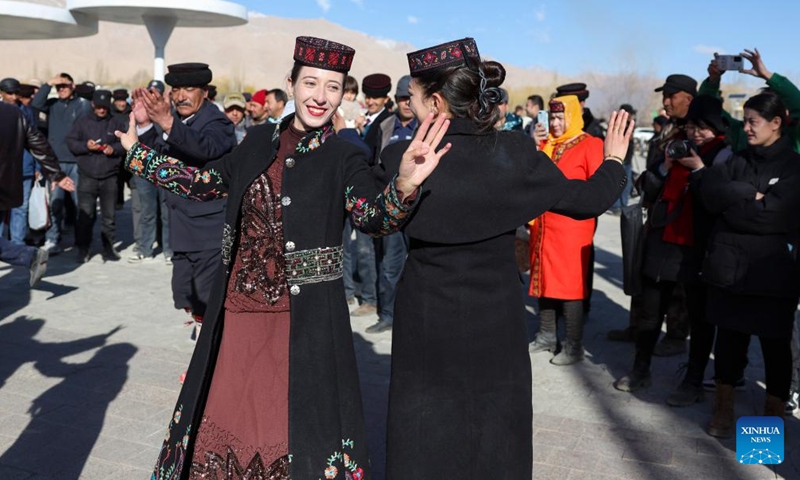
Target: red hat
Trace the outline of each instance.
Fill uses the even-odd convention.
[[[391,89],[391,78],[385,74],[379,73],[366,76],[362,81],[362,89],[366,97],[378,98],[387,96]]]
[[[263,106],[265,105],[265,102],[268,91],[265,88],[254,93],[251,98],[251,101],[254,102],[258,103]]]
[[[477,64],[481,61],[479,52],[476,44],[473,38],[469,37],[454,41],[412,52],[407,54],[410,70],[410,75],[414,77],[443,68],[458,66],[465,66],[469,67]]]
[[[346,73],[350,70],[355,52],[353,48],[345,45],[324,39],[313,37],[301,36],[296,38],[296,45],[294,51],[294,60],[298,63],[312,67]]]

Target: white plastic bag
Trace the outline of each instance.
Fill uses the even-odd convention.
[[[50,227],[49,202],[49,194],[46,182],[40,181],[36,181],[32,187],[29,199],[28,220],[29,225],[32,230],[40,230]]]

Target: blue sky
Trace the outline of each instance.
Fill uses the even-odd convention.
[[[758,47],[768,68],[795,77],[799,71],[794,45],[800,10],[800,1],[782,2],[780,7],[764,11],[769,2],[755,3],[738,0],[672,1],[632,0],[561,0],[557,1],[417,0],[392,1],[386,0],[232,0],[260,13],[288,18],[324,18],[347,28],[385,39],[407,42],[420,48],[467,36],[475,37],[482,54],[502,62],[524,67],[539,66],[568,75],[577,75],[586,71],[613,73],[634,71],[661,76],[671,73],[687,73],[699,79],[704,77],[708,61],[714,51],[733,54],[744,48]],[[747,25],[748,17],[755,20]]]

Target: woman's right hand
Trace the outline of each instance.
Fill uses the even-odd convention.
[[[536,123],[534,128],[532,137],[538,146],[542,142],[548,138],[548,132],[545,128],[544,125],[540,123]]]
[[[119,138],[123,148],[128,152],[138,141],[138,135],[136,129],[136,121],[135,116],[132,111],[129,116],[129,127],[127,132],[122,132],[118,130],[114,132],[115,136]]]
[[[623,162],[626,156],[634,130],[635,122],[629,119],[629,115],[627,111],[622,110],[612,112],[608,125],[606,136],[604,143],[604,158],[613,158],[621,163]]]

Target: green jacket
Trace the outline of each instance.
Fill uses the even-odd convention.
[[[800,90],[787,78],[777,73],[773,73],[772,77],[767,82],[767,86],[781,97],[789,111],[790,118],[796,120],[793,125],[784,127],[783,134],[791,137],[794,150],[800,153],[800,115]],[[747,139],[743,129],[743,122],[734,118],[727,112],[723,111],[723,116],[729,123],[729,130],[726,138],[736,153],[747,148]],[[700,86],[698,94],[719,97],[720,82],[713,82],[707,77]]]

